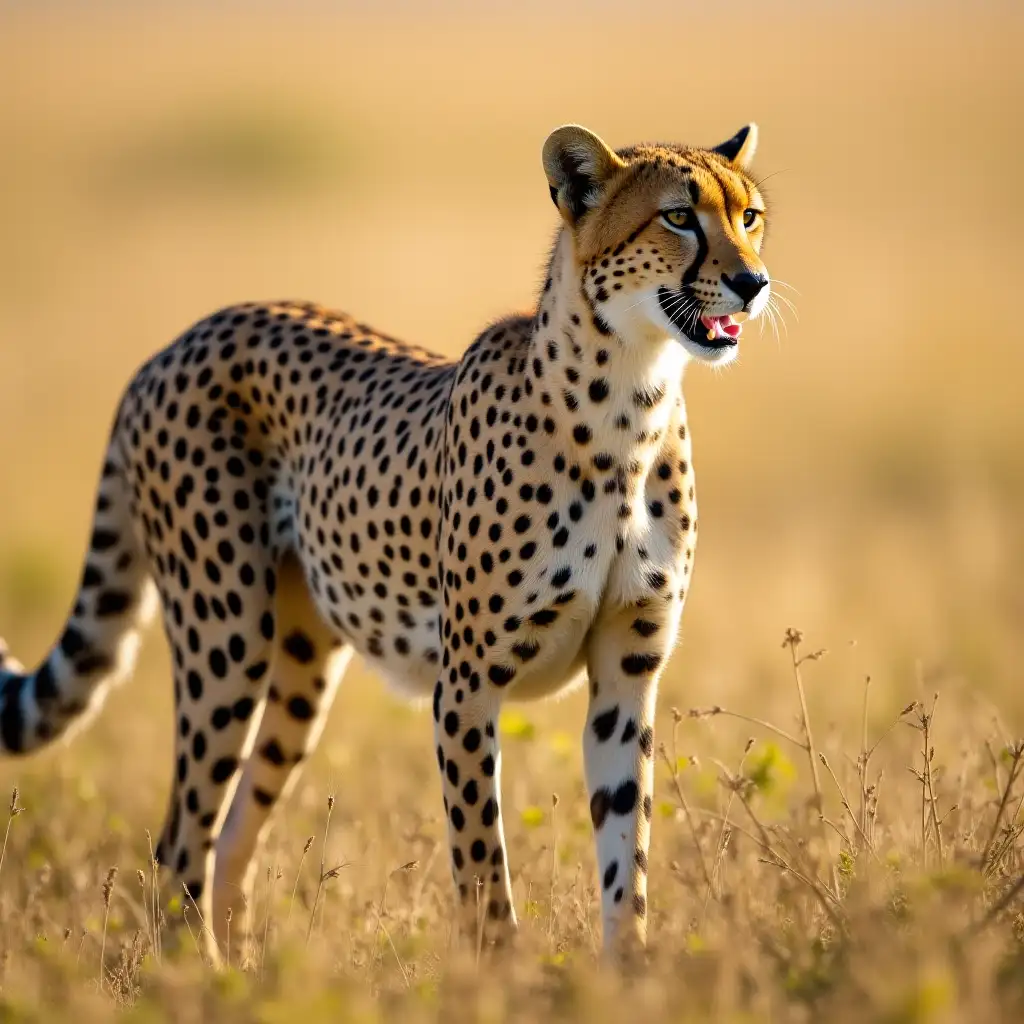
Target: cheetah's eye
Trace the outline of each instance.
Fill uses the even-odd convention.
[[[663,219],[670,225],[678,229],[686,229],[691,230],[695,228],[696,224],[696,218],[692,208],[676,208],[668,210],[662,212]]]
[[[758,221],[763,216],[763,211],[751,208],[744,211],[743,222],[745,229],[750,230]]]

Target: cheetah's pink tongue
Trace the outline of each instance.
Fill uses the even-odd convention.
[[[736,338],[741,334],[742,325],[734,321],[731,315],[724,316],[701,316],[701,322],[708,332],[708,340],[714,340],[725,337]]]

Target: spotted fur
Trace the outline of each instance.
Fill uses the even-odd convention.
[[[176,710],[174,786],[158,854],[219,932],[246,882],[270,813],[315,745],[347,660],[355,651],[407,694],[431,699],[456,892],[472,920],[480,907],[494,930],[515,925],[501,809],[498,717],[503,701],[542,698],[590,679],[583,749],[597,847],[606,945],[645,939],[656,689],[676,636],[692,570],[697,521],[691,454],[681,383],[687,361],[724,362],[736,347],[707,344],[698,317],[762,309],[768,281],[759,257],[764,203],[747,170],[757,133],[751,125],[717,150],[646,144],[615,153],[587,130],[567,125],[550,135],[542,153],[549,189],[562,219],[536,311],[495,322],[454,362],[396,341],[345,315],[295,301],[239,305],[196,325],[136,372],[117,410],[98,490],[93,531],[75,606],[49,657],[32,673],[0,653],[0,742],[6,754],[27,754],[86,720],[112,683],[130,672],[141,626],[158,606],[172,653]]]

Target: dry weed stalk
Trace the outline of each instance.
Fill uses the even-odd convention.
[[[99,986],[102,991],[104,979],[104,964],[110,903],[118,870],[118,866],[112,866],[108,870],[102,889],[102,893],[104,908],[104,916],[102,929],[101,948],[99,964]]]
[[[917,721],[910,724],[922,734],[922,769],[918,770],[912,766],[908,766],[908,770],[917,778],[921,786],[920,819],[922,866],[928,868],[928,835],[930,830],[933,835],[940,866],[943,865],[945,857],[935,792],[935,772],[933,765],[935,750],[931,740],[931,729],[939,693],[934,693],[931,711],[925,711],[923,704],[917,702],[914,707],[917,713]]]
[[[1002,858],[1005,851],[1007,838],[1011,844],[1023,827],[1016,824],[1016,818],[1019,812],[1020,804],[1012,819],[1010,827],[1004,835],[1003,840],[997,843],[1003,818],[1010,803],[1013,788],[1024,765],[1024,741],[1019,741],[1004,748],[1010,762],[1008,776],[1000,791],[1000,798],[989,835],[980,858],[980,868],[986,874],[991,874]]]
[[[671,757],[664,743],[659,744],[659,752],[668,767],[677,799],[684,814],[708,890],[711,891],[713,887],[712,876],[707,864],[696,828],[695,820],[679,780],[678,763],[678,728],[683,716],[674,707],[672,711],[673,721]]]
[[[838,893],[839,887],[838,871],[831,859],[829,843],[824,821],[824,800],[818,768],[818,752],[815,746],[802,676],[800,669],[804,663],[819,660],[827,653],[823,648],[801,656],[798,651],[804,636],[799,629],[791,627],[786,630],[782,647],[790,651],[793,675],[800,705],[802,726],[805,738],[804,746],[811,769],[815,808],[818,814],[819,836],[822,843],[823,854],[830,865],[829,872],[831,876],[833,892]]]
[[[206,933],[216,944],[216,939],[214,934],[207,924],[187,885],[183,882],[182,887],[187,900],[183,907],[183,914],[187,914],[189,902],[192,905],[199,919],[200,925],[200,934]],[[192,936],[201,956],[203,955],[202,951],[194,934]],[[189,928],[191,934],[191,926]]]
[[[838,870],[830,855],[830,847],[827,829],[833,826],[844,839],[845,833],[825,817],[823,793],[819,771],[820,754],[815,744],[801,668],[805,663],[820,660],[827,652],[824,648],[801,655],[800,648],[804,634],[798,629],[791,627],[786,630],[781,646],[790,652],[793,677],[800,708],[801,722],[804,738],[800,738],[768,721],[729,710],[717,705],[707,709],[690,709],[689,717],[699,719],[720,716],[732,717],[760,727],[780,737],[804,752],[810,765],[813,794],[812,803],[817,815],[816,823],[823,856],[827,863],[831,884],[825,887],[834,894],[839,892]],[[821,856],[813,868],[816,874],[821,872]]]
[[[14,819],[24,811],[24,808],[19,805],[19,791],[16,785],[13,789],[9,806],[9,814],[8,821],[6,826],[2,849],[0,849],[0,873],[2,873],[10,831]]]
[[[551,819],[552,843],[549,894],[549,911],[548,934],[549,948],[553,948],[555,927],[555,890],[557,871],[557,856],[558,842],[556,813],[559,801],[558,795],[553,793],[551,801],[552,806]]]
[[[732,836],[731,813],[736,795],[735,791],[729,788],[729,794],[720,828],[718,840],[716,846],[715,860],[712,866],[712,879],[718,882],[718,891],[716,895],[721,899],[722,889],[721,879],[724,866],[725,856],[728,851]],[[736,775],[742,777],[747,758],[756,741],[751,737],[746,742],[737,767]],[[727,777],[730,773],[725,766],[716,761],[716,765]],[[704,906],[705,912],[711,895],[710,889],[705,894]]]
[[[383,921],[386,911],[386,899],[391,879],[397,874],[416,871],[419,867],[419,860],[412,860],[394,869],[387,875],[382,895],[376,910],[377,930],[385,935],[401,974],[406,988],[410,987],[411,981],[408,971],[400,956],[390,933]]]
[[[274,893],[277,881],[283,877],[283,872],[279,866],[276,870],[268,865],[266,876],[267,880],[267,892],[265,904],[263,936],[260,960],[260,977],[263,975],[269,943],[269,927],[273,906]]]
[[[315,840],[315,836],[310,836],[305,842],[293,882],[293,886],[290,897],[288,913],[286,917],[286,927],[291,919],[297,889],[305,859]]]
[[[307,929],[306,942],[307,947],[310,940],[316,913],[324,885],[329,879],[336,878],[342,869],[347,866],[349,862],[343,862],[330,869],[326,869],[326,854],[331,818],[335,800],[334,795],[330,794],[327,801],[327,812],[323,842],[322,845],[318,883]]]
[[[147,829],[145,833],[148,846],[151,877],[151,907],[153,934],[152,947],[156,960],[160,962],[162,951],[160,925],[161,914],[159,904],[159,872],[160,866],[156,857],[151,832]]]

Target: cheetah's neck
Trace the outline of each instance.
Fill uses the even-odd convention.
[[[586,297],[568,233],[564,230],[556,243],[539,303],[524,372],[527,378],[526,392],[538,400],[547,432],[563,438],[600,469],[610,459],[637,474],[653,459],[669,426],[686,428],[681,379],[688,360],[684,349],[673,339],[638,332],[637,338],[624,338],[603,323]]]

